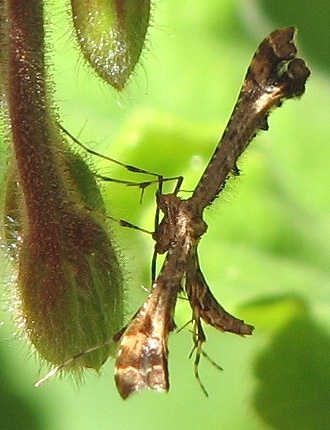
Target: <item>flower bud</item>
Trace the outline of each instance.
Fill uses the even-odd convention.
[[[10,255],[17,269],[17,278],[15,288],[18,323],[41,357],[55,366],[75,355],[112,337],[122,327],[123,313],[123,279],[115,248],[107,227],[101,195],[93,174],[84,160],[70,150],[60,131],[57,112],[53,102],[53,91],[45,59],[45,37],[43,0],[7,0],[0,16],[0,30],[2,37],[0,47],[1,68],[0,75],[0,84],[4,122],[4,133],[8,142],[9,158],[4,203],[5,236],[9,242]],[[82,357],[71,364],[71,370],[79,370],[86,366],[98,369],[111,353],[111,347],[107,346]]]
[[[90,64],[100,77],[117,89],[122,90],[135,67],[139,59],[144,44],[150,17],[150,0],[95,0],[89,1],[71,0],[73,20],[78,41],[83,54]]]
[[[25,211],[17,173],[11,165],[7,179],[5,205],[6,235],[10,254],[18,269],[16,292],[16,308],[18,315],[18,323],[43,359],[55,365],[59,364],[70,357],[110,338],[123,326],[123,280],[119,262],[113,245],[104,222],[102,199],[92,173],[85,162],[80,156],[67,152],[64,158],[67,179],[71,180],[71,192],[75,189],[80,197],[63,202],[57,210],[45,207],[44,212],[49,221],[48,229],[44,229],[38,222],[29,223]],[[85,366],[98,370],[112,352],[111,346],[106,346],[72,362],[70,370],[80,370]]]

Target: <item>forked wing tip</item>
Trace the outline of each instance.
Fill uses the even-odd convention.
[[[166,378],[160,381],[157,379],[151,378],[152,374],[147,377],[143,377],[142,373],[140,373],[135,369],[120,369],[115,372],[115,381],[117,389],[121,397],[125,400],[133,394],[146,390],[150,389],[159,392],[167,392],[169,388],[168,382]]]

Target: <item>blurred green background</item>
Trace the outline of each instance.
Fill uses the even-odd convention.
[[[170,176],[185,175],[184,189],[192,189],[204,169],[231,112],[251,57],[264,36],[276,28],[291,25],[298,27],[297,42],[301,54],[313,72],[302,100],[288,102],[269,117],[270,130],[259,134],[239,163],[243,175],[231,182],[223,194],[206,214],[209,229],[200,245],[200,259],[204,273],[216,298],[231,312],[257,326],[252,338],[243,338],[206,328],[208,341],[205,350],[225,369],[221,373],[203,359],[199,372],[210,396],[204,396],[193,376],[193,363],[188,357],[192,344],[189,328],[170,336],[170,368],[171,388],[169,394],[141,393],[124,402],[118,396],[113,383],[113,363],[109,360],[100,377],[88,373],[85,383],[78,387],[71,380],[55,379],[36,390],[32,385],[47,369],[40,369],[36,358],[16,331],[10,317],[11,275],[10,263],[2,258],[1,267],[3,291],[0,320],[0,358],[1,378],[0,401],[0,429],[43,429],[47,430],[88,429],[138,430],[165,429],[293,430],[330,430],[330,269],[329,265],[330,229],[329,163],[330,159],[330,47],[330,3],[325,0],[258,1],[209,0],[201,2],[189,0],[155,1],[151,28],[142,60],[127,89],[120,95],[100,82],[78,56],[69,23],[68,5],[62,0],[47,8],[56,53],[50,52],[59,110],[64,125],[92,148],[125,162]],[[148,294],[152,241],[138,232],[124,230],[112,225],[126,270],[128,312],[134,311]],[[105,184],[103,188],[110,213],[152,230],[155,189],[149,188],[140,206],[138,190]],[[105,162],[97,166],[103,174],[134,180],[139,178]],[[176,318],[179,328],[191,317],[186,301],[179,301]]]

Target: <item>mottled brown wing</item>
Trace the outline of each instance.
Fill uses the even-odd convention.
[[[119,348],[115,365],[115,380],[117,388],[121,396],[125,399],[131,394],[148,388],[157,391],[168,391],[169,384],[167,358],[168,354],[167,344],[169,332],[173,329],[173,312],[177,294],[171,294],[170,288],[167,288],[158,280],[148,298],[144,304],[140,309],[124,333]]]
[[[193,311],[193,317],[197,323],[200,318],[201,318],[208,324],[219,330],[242,335],[251,335],[254,329],[254,327],[228,313],[217,301],[210,290],[200,269],[197,254],[197,249],[196,252],[189,256],[188,261],[188,265],[189,269],[186,274],[186,289],[190,304]]]

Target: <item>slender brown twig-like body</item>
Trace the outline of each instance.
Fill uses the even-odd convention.
[[[305,83],[309,73],[303,60],[295,58],[297,51],[293,42],[294,28],[286,28],[281,30],[274,31],[269,37],[262,42],[253,58],[247,73],[235,107],[223,135],[190,200],[192,204],[197,205],[201,211],[213,202],[221,190],[230,172],[235,170],[236,161],[246,148],[258,131],[268,129],[267,118],[271,109],[277,106],[285,99],[302,96],[305,88]]]
[[[216,300],[212,294],[200,269],[197,251],[199,240],[207,228],[202,216],[205,208],[210,205],[222,190],[230,173],[237,171],[236,162],[251,140],[260,129],[268,129],[267,117],[271,109],[279,105],[283,100],[303,95],[305,83],[310,73],[303,60],[295,58],[296,49],[293,43],[294,28],[286,28],[274,32],[262,42],[253,58],[233,113],[224,133],[191,197],[186,200],[182,200],[174,194],[158,195],[158,206],[165,215],[154,234],[155,248],[158,253],[167,253],[166,259],[147,300],[132,320],[122,338],[116,362],[115,376],[117,388],[124,399],[132,393],[146,388],[167,391],[169,387],[167,361],[167,340],[169,332],[174,326],[173,315],[177,295],[181,289],[185,289],[192,309],[192,319],[195,325],[194,340],[197,352],[195,373],[199,380],[197,367],[202,344],[206,339],[201,324],[201,320],[217,329],[243,335],[251,335],[254,328],[229,314]]]
[[[206,340],[202,325],[202,321],[219,330],[242,335],[251,335],[254,327],[228,313],[217,301],[211,292],[200,267],[197,250],[200,238],[207,231],[207,226],[203,219],[203,211],[212,203],[222,190],[228,177],[232,173],[237,174],[237,160],[259,130],[268,129],[267,118],[271,109],[281,104],[283,100],[301,96],[304,92],[306,81],[310,73],[303,60],[296,58],[296,49],[293,42],[294,28],[286,28],[273,32],[262,42],[253,58],[244,81],[237,103],[224,133],[191,197],[185,200],[179,198],[176,192],[165,195],[159,193],[157,197],[158,208],[163,212],[164,216],[154,233],[155,251],[160,254],[166,253],[165,261],[155,281],[147,299],[128,324],[118,335],[110,339],[108,343],[114,342],[121,338],[115,366],[115,379],[118,390],[124,399],[131,394],[147,388],[166,392],[169,388],[169,381],[167,361],[168,352],[167,343],[169,333],[175,326],[173,316],[178,293],[182,290],[186,291],[192,311],[193,339],[196,350],[195,373],[203,390],[207,394],[199,378],[198,365],[201,354],[206,355],[201,346]],[[78,354],[56,368],[40,381],[40,384],[82,355]],[[84,353],[93,352],[96,347],[92,347]]]

